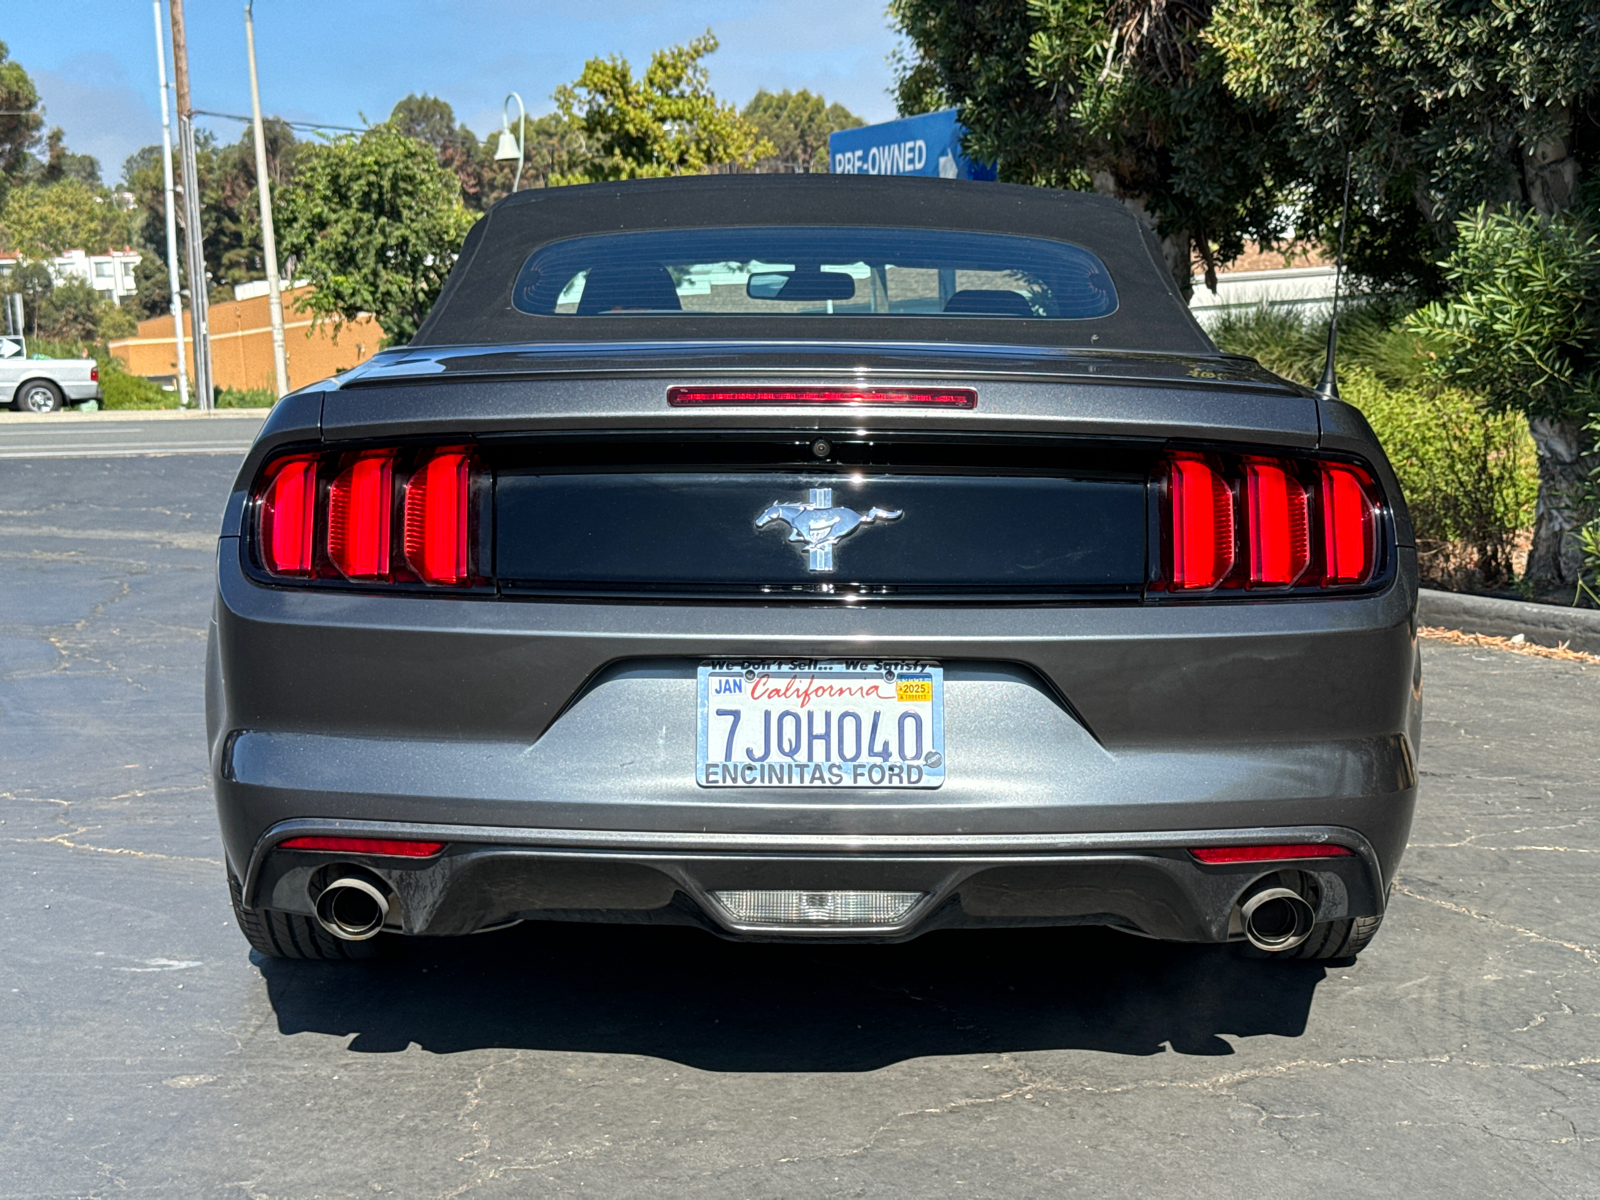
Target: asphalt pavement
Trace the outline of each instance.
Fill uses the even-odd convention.
[[[1330,966],[1246,961],[1225,948],[1169,946],[1102,931],[939,932],[903,946],[805,948],[731,945],[695,930],[531,924],[446,944],[412,940],[391,963],[320,965],[253,958],[232,924],[205,770],[201,670],[217,520],[238,456],[224,452],[0,460],[0,1197],[894,1196],[1600,1196],[1600,668],[1429,642],[1419,818],[1384,930],[1358,962]]]
[[[265,410],[218,410],[208,413],[165,411],[84,413],[70,410],[54,414],[29,414],[0,409],[0,461],[19,459],[150,456],[172,454],[217,454],[237,459],[247,449],[265,417]]]

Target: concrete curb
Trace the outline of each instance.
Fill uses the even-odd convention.
[[[1570,649],[1600,654],[1600,611],[1422,589],[1419,595],[1419,624],[1485,635],[1513,637],[1521,633],[1528,642],[1550,647],[1565,644]]]
[[[104,410],[93,412],[67,411],[45,414],[20,413],[8,408],[0,408],[0,423],[15,423],[18,427],[39,424],[133,421],[138,422],[153,420],[219,420],[244,418],[264,420],[271,408],[231,408],[206,411],[166,409],[138,410]]]

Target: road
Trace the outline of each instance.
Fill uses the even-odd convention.
[[[148,413],[86,413],[68,412],[46,415],[22,414],[0,409],[0,461],[20,459],[145,456],[159,454],[219,454],[237,460],[248,447],[263,419],[260,412],[239,415],[223,410],[210,414],[159,411]]]
[[[1385,930],[1356,964],[1327,966],[1248,962],[1221,948],[1167,946],[1100,931],[938,932],[905,946],[808,949],[727,944],[695,930],[527,925],[446,945],[414,940],[389,964],[323,965],[252,959],[229,914],[204,761],[201,670],[215,523],[237,459],[224,453],[0,461],[0,1117],[0,1197],[30,1197],[852,1196],[1597,1196],[1600,1186],[1600,668],[1429,642],[1423,799]]]

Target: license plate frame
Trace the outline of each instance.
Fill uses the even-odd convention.
[[[808,659],[705,659],[697,668],[696,783],[703,788],[807,788],[815,790],[933,790],[942,786],[947,772],[944,732],[944,668],[934,660]],[[846,749],[854,749],[854,758],[843,758]],[[819,742],[825,756],[816,757]]]

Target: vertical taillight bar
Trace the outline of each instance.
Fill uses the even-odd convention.
[[[1162,530],[1161,570],[1152,569],[1152,588],[1183,592],[1235,589],[1345,588],[1366,585],[1376,576],[1381,556],[1380,495],[1371,473],[1359,464],[1309,459],[1174,450],[1164,458],[1164,485],[1154,493],[1159,503],[1155,528]]]
[[[390,578],[391,524],[393,505],[393,469],[395,450],[382,450],[360,454],[335,477],[329,491],[328,556],[335,567],[347,579],[365,581],[385,581]]]
[[[1323,463],[1319,469],[1324,563],[1323,582],[1325,586],[1352,585],[1367,582],[1376,567],[1376,508],[1371,493],[1371,479],[1364,470],[1348,464]]]
[[[413,474],[406,487],[403,542],[407,563],[424,583],[442,586],[460,586],[470,582],[469,525],[471,478],[471,455],[465,449],[449,449],[435,453]]]
[[[296,455],[281,459],[271,465],[257,504],[257,539],[263,565],[272,574],[295,577],[310,577],[314,572],[314,535],[317,489],[317,459],[315,455]]]
[[[1248,460],[1244,467],[1246,510],[1246,539],[1249,557],[1247,587],[1286,587],[1295,585],[1306,572],[1310,560],[1308,497],[1291,464],[1275,460]]]
[[[1170,584],[1173,590],[1202,590],[1217,587],[1233,568],[1235,553],[1234,503],[1231,488],[1212,464],[1198,455],[1176,454],[1170,459],[1167,491],[1170,508],[1171,547]]]

